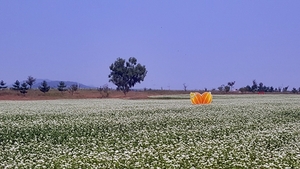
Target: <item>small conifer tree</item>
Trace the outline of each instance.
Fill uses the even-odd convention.
[[[26,94],[28,89],[30,88],[28,87],[26,82],[22,83],[22,84],[19,90],[21,94],[22,93],[25,97],[25,93]]]
[[[38,87],[40,91],[44,93],[44,94],[50,90],[50,85],[49,87],[47,83],[45,80],[40,84],[42,85]]]
[[[60,81],[57,87],[58,90],[62,93],[67,90],[65,83],[62,81]]]
[[[19,91],[21,87],[20,88],[20,83],[17,79],[16,81],[13,85],[12,89],[18,91]]]
[[[0,83],[0,90],[7,88],[7,86],[4,86],[7,84],[3,82],[5,81],[1,80]]]

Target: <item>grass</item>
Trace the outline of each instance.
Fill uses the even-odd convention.
[[[104,99],[67,100],[31,101],[0,101],[0,168],[300,168],[300,95],[216,95],[211,105],[191,105],[189,99],[161,99],[139,100]]]

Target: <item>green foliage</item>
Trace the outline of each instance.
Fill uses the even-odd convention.
[[[252,89],[251,88],[248,84],[245,88],[246,91],[251,92]]]
[[[251,88],[252,93],[253,92],[256,92],[258,90],[258,86],[256,80],[253,80],[253,84]]]
[[[264,86],[262,82],[260,82],[258,87],[258,91],[261,92],[265,91],[264,90]]]
[[[143,81],[147,73],[146,67],[141,65],[142,64],[137,63],[137,59],[133,57],[130,57],[128,61],[126,63],[125,60],[121,58],[117,58],[117,60],[109,67],[111,71],[111,72],[108,77],[110,78],[109,81],[113,83],[117,86],[117,90],[122,90],[125,96],[128,91],[129,93],[130,88],[134,87],[135,84],[140,82]]]
[[[226,89],[224,89],[224,85],[222,85],[218,87],[218,89],[221,93],[222,92]]]
[[[36,80],[36,79],[31,76],[28,76],[27,81],[26,79],[26,83],[30,86],[29,87],[31,90],[32,86]]]
[[[295,88],[294,88],[292,89],[292,93],[295,93],[293,94],[298,93],[297,89]]]
[[[22,86],[19,88],[20,93],[22,93],[25,97],[25,93],[26,94],[28,89],[30,88],[28,87],[26,82],[24,82],[20,85]]]
[[[235,83],[235,81],[231,82],[228,82],[228,87],[229,85],[231,90],[232,89]]]
[[[287,86],[283,88],[283,92],[287,92],[288,91],[288,87],[290,86]]]
[[[238,90],[242,93],[244,93],[248,90],[247,89],[246,87],[242,87]]]
[[[41,86],[39,86],[39,90],[44,93],[48,92],[50,90],[50,86],[48,86],[47,82],[44,80],[41,84]]]
[[[252,82],[253,83],[252,86],[248,85],[245,87],[240,88],[240,90],[242,93],[245,92],[258,92],[256,91],[261,92],[279,92],[277,91],[281,92],[281,90],[279,87],[279,91],[276,87],[275,90],[273,86],[268,86],[264,85],[261,81],[258,85],[257,83],[254,79]]]
[[[20,90],[20,83],[17,79],[16,81],[13,85],[12,89],[18,91]]]
[[[7,86],[5,86],[6,84],[2,79],[0,82],[0,90],[3,89],[7,88]]]
[[[62,81],[60,81],[57,87],[58,90],[62,92],[60,93],[62,93],[67,90],[66,87],[65,83]]]
[[[229,87],[228,85],[224,87],[226,93],[230,91],[230,85]]]

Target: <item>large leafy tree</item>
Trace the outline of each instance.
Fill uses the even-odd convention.
[[[41,92],[45,93],[49,91],[50,90],[50,86],[48,86],[47,82],[44,80],[39,87],[38,87]]]
[[[27,85],[28,84],[30,89],[31,89],[33,85],[36,80],[36,79],[31,76],[28,76],[27,80],[26,81]]]
[[[108,77],[110,78],[109,81],[113,83],[117,86],[117,90],[121,90],[125,96],[128,91],[129,93],[130,88],[134,87],[135,84],[140,82],[143,81],[147,73],[146,67],[141,65],[140,63],[137,63],[137,59],[133,57],[130,57],[128,61],[126,63],[125,60],[121,58],[117,58],[117,60],[109,67],[111,71]]]

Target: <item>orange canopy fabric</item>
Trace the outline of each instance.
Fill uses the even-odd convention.
[[[205,92],[202,94],[201,94],[197,92],[191,92],[190,95],[190,99],[193,105],[194,104],[210,104],[212,101],[212,96],[211,92]]]

